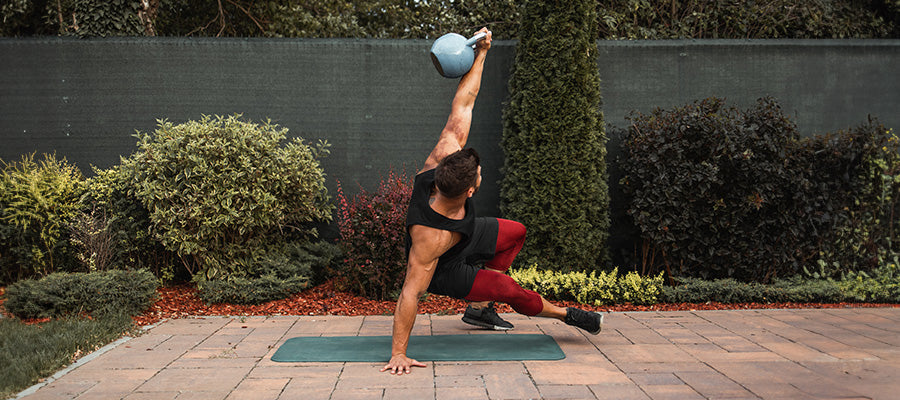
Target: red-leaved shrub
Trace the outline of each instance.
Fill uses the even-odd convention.
[[[382,300],[392,299],[398,294],[404,280],[406,265],[405,242],[405,227],[406,213],[412,190],[412,179],[391,170],[386,178],[382,177],[378,190],[371,192],[361,189],[357,196],[347,199],[338,181],[338,198],[340,205],[338,220],[341,242],[347,256],[344,263],[334,273],[337,287],[370,298]]]

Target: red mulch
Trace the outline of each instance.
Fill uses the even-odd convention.
[[[259,305],[207,304],[198,298],[196,286],[184,285],[158,288],[159,298],[145,313],[134,318],[137,323],[142,326],[154,324],[162,320],[196,316],[261,316],[284,315],[337,315],[350,316],[373,315],[391,315],[396,305],[395,301],[376,301],[335,290],[332,283],[328,282],[282,300],[273,301]],[[565,307],[571,306],[596,311],[683,311],[706,310],[755,309],[839,308],[860,307],[900,307],[900,304],[843,303],[831,304],[809,303],[753,303],[727,304],[712,302],[697,304],[693,303],[661,304],[646,306],[627,304],[597,307],[566,301],[553,301],[554,304]],[[429,295],[425,300],[419,303],[419,312],[425,314],[455,315],[464,312],[467,302],[438,295]],[[514,312],[506,305],[498,305],[498,312]],[[27,323],[45,323],[46,319],[23,321]],[[5,312],[2,308],[3,299],[0,299],[0,312]],[[5,288],[0,288],[1,297]]]
[[[248,316],[293,315],[335,315],[350,316],[373,315],[391,315],[397,302],[371,300],[344,292],[336,291],[332,283],[328,282],[287,298],[258,305],[206,304],[196,296],[197,289],[189,285],[162,288],[158,290],[160,298],[144,315],[134,318],[139,325],[150,325],[163,319],[193,316],[227,315]],[[712,302],[697,304],[690,303],[660,304],[646,306],[627,304],[611,306],[591,306],[568,301],[553,301],[554,304],[565,307],[576,307],[597,311],[687,311],[698,310],[818,308],[881,307],[900,307],[900,304],[844,303],[831,304],[805,303],[771,303],[767,304],[755,303],[727,304]],[[467,302],[439,295],[430,295],[419,303],[419,313],[430,314],[455,315],[464,312]],[[514,312],[506,304],[498,306],[498,312]]]

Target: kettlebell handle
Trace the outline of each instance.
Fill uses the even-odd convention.
[[[467,46],[474,46],[478,40],[480,40],[485,37],[486,37],[487,33],[483,32],[482,32],[475,35],[471,38],[466,41],[465,44]]]

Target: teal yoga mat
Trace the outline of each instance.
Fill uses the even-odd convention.
[[[472,335],[453,335],[411,336],[407,352],[408,356],[420,361],[510,361],[533,360],[557,360],[564,359],[565,355],[553,338],[547,335],[533,334],[476,334]],[[278,362],[388,362],[391,354],[391,336],[341,336],[339,337],[298,337],[287,340],[272,356],[272,360]]]

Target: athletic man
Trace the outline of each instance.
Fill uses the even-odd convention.
[[[417,311],[418,300],[426,291],[480,303],[473,303],[466,312],[464,321],[493,329],[510,329],[511,325],[499,318],[488,300],[508,303],[516,311],[524,315],[555,318],[595,334],[601,331],[602,315],[573,308],[564,309],[548,302],[535,292],[523,289],[505,273],[525,241],[525,227],[517,222],[494,218],[476,218],[471,199],[481,185],[481,168],[478,154],[472,149],[464,149],[470,128],[474,103],[480,88],[484,62],[491,45],[491,33],[484,28],[479,31],[488,35],[477,43],[475,61],[470,71],[462,77],[451,105],[451,113],[438,141],[415,180],[407,217],[408,268],[400,296],[394,312],[392,358],[380,371],[390,370],[392,374],[410,373],[412,366],[426,367],[423,363],[405,356]],[[481,263],[486,264],[484,269],[473,266]]]

